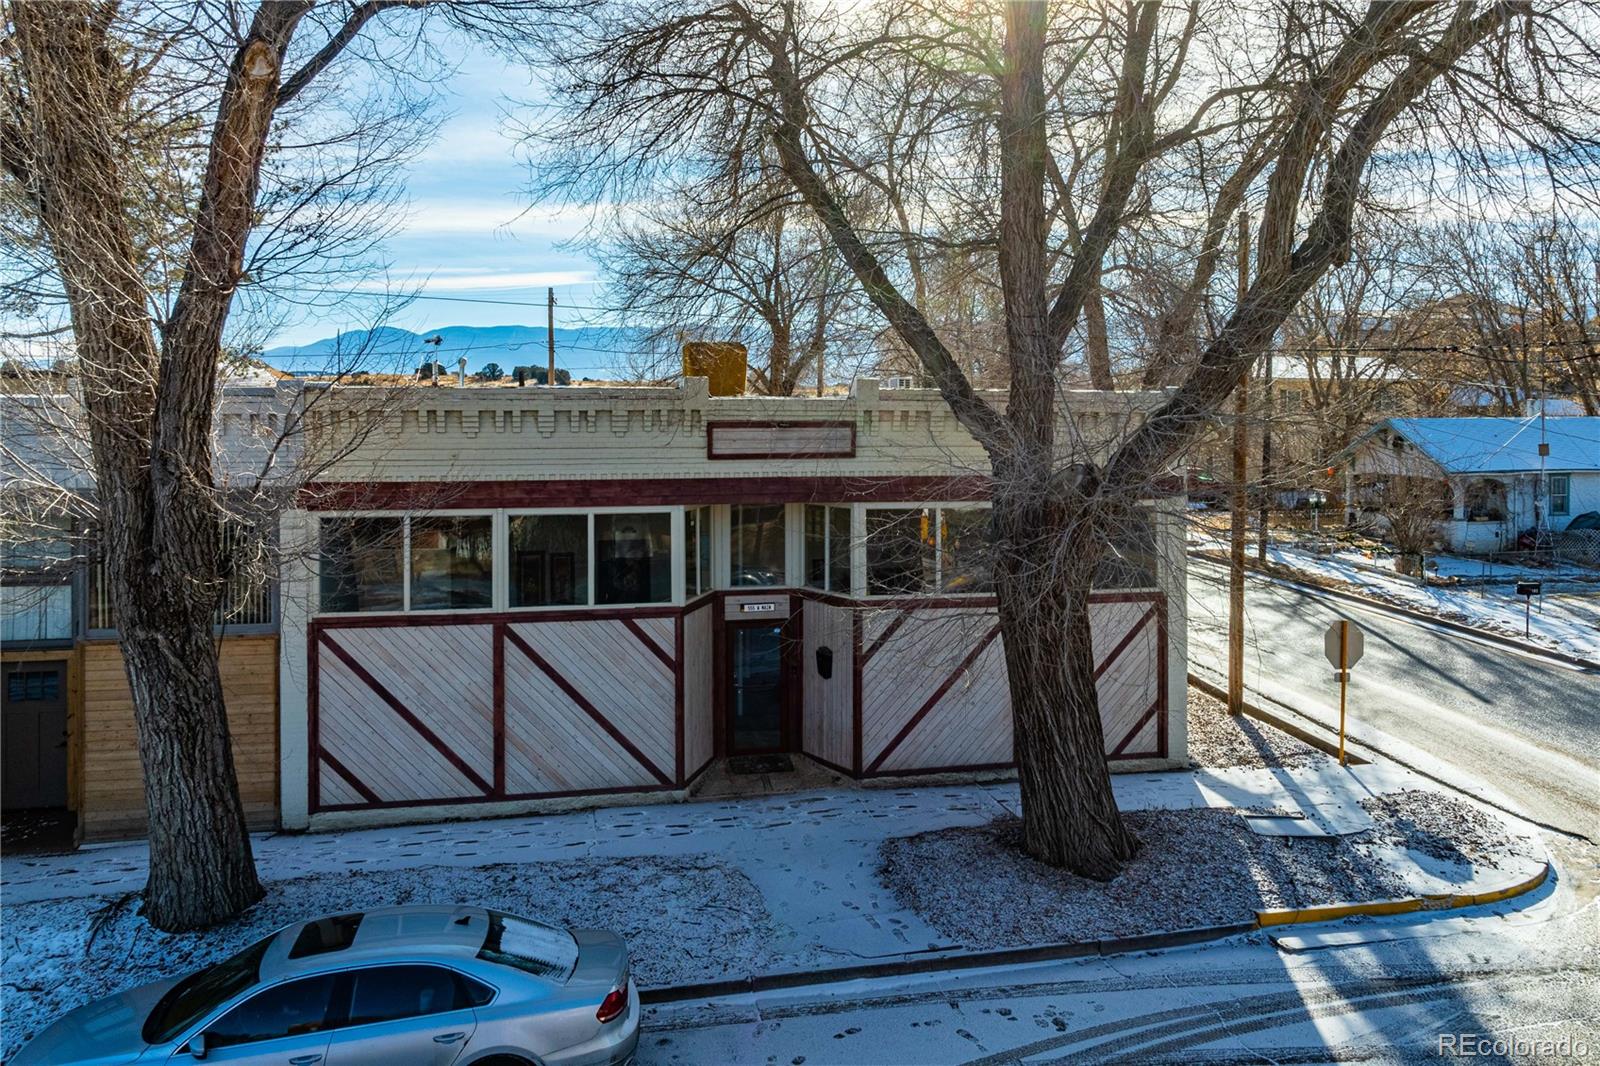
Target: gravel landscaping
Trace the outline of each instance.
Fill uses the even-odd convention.
[[[1442,793],[1415,789],[1377,795],[1361,801],[1361,805],[1372,817],[1375,824],[1374,833],[1385,840],[1438,859],[1461,866],[1498,867],[1509,855],[1526,853],[1524,842],[1510,835],[1503,822],[1482,810]]]
[[[1235,811],[1226,809],[1151,810],[1127,813],[1125,819],[1142,844],[1140,853],[1112,882],[1096,882],[1041,864],[1021,851],[1021,821],[1008,817],[983,826],[946,829],[884,841],[879,874],[899,902],[944,935],[972,949],[1095,939],[1252,920],[1253,911],[1410,896],[1416,892],[1401,873],[1405,849],[1464,864],[1486,866],[1522,847],[1494,817],[1438,793],[1414,791],[1375,797],[1363,803],[1375,820],[1374,829],[1348,837],[1304,838],[1257,836]]]
[[[1193,687],[1189,687],[1187,704],[1188,748],[1190,760],[1195,766],[1213,768],[1242,767],[1296,768],[1314,765],[1332,757],[1295,737],[1247,715],[1229,715],[1225,703]]]
[[[577,927],[609,927],[627,938],[640,984],[654,985],[746,973],[769,949],[774,929],[760,891],[736,868],[706,857],[637,857],[620,859],[494,865],[470,869],[436,866],[378,872],[356,871],[299,878],[269,884],[267,897],[235,922],[200,933],[168,934],[155,930],[138,915],[136,897],[88,897],[6,906],[3,915],[3,994],[0,998],[0,1059],[10,1058],[24,1041],[62,1013],[85,1002],[139,984],[185,973],[219,960],[288,923],[322,914],[404,903],[475,903]]]

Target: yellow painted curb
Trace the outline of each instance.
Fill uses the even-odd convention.
[[[1323,922],[1358,915],[1388,915],[1417,912],[1423,910],[1450,910],[1503,901],[1529,892],[1543,884],[1549,876],[1550,866],[1546,862],[1534,875],[1514,884],[1473,893],[1452,894],[1448,893],[1430,894],[1402,899],[1334,904],[1294,909],[1257,910],[1257,924],[1262,927]]]

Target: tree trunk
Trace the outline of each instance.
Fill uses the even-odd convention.
[[[1093,562],[1100,554],[1087,531],[1042,537],[1033,509],[1008,507],[996,500],[994,518],[996,538],[1004,548],[996,554],[996,587],[1012,708],[1026,851],[1041,861],[1093,879],[1108,880],[1138,851],[1138,842],[1125,827],[1115,802],[1106,761],[1096,688],[1089,610]],[[1064,572],[1062,560],[1077,562]]]
[[[153,630],[125,628],[120,641],[134,702],[149,819],[150,874],[144,894],[145,915],[158,929],[200,929],[231,917],[263,896],[256,872],[237,781],[214,644],[208,619],[204,625],[171,624]]]
[[[36,139],[30,163],[40,218],[50,238],[70,307],[91,448],[105,564],[134,710],[149,819],[150,858],[145,914],[154,926],[168,931],[202,927],[230,918],[261,897],[239,798],[212,633],[212,619],[221,586],[217,510],[210,462],[212,390],[219,347],[214,339],[192,342],[190,350],[158,355],[131,224],[123,211],[126,181],[120,166],[125,117],[111,109],[117,75],[102,21],[86,5],[17,4],[13,13]],[[186,357],[199,370],[180,375],[172,362]]]

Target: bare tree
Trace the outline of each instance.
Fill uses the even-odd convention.
[[[1589,415],[1600,414],[1600,240],[1586,224],[1553,213],[1543,218],[1523,214],[1491,222],[1473,220],[1434,228],[1430,233],[1436,269],[1450,278],[1452,291],[1434,312],[1441,333],[1448,335],[1454,352],[1439,369],[1457,381],[1456,401],[1504,414],[1524,414],[1531,399],[1549,397],[1570,399]]]
[[[634,356],[633,376],[648,379],[671,378],[682,339],[740,341],[752,348],[751,385],[761,394],[787,396],[818,376],[818,361],[842,363],[851,355],[856,323],[851,313],[857,301],[852,278],[808,213],[782,189],[728,191],[707,202],[679,195],[664,197],[632,217],[618,220],[599,255],[607,281],[603,297],[609,309],[630,319],[651,323],[651,350]]]
[[[707,4],[610,4],[594,19],[550,37],[572,88],[543,171],[545,189],[596,198],[699,166],[708,181],[761,169],[768,157],[811,209],[871,302],[987,454],[992,481],[992,564],[1008,670],[1028,852],[1089,876],[1111,877],[1136,848],[1116,809],[1104,760],[1089,629],[1089,589],[1109,533],[1207,425],[1310,287],[1348,257],[1360,200],[1379,178],[1420,197],[1438,160],[1449,157],[1456,187],[1507,145],[1565,167],[1559,149],[1586,141],[1562,122],[1587,111],[1562,94],[1593,77],[1592,20],[1575,5],[1548,16],[1525,4],[1221,5],[978,3],[955,11],[905,0],[856,8],[733,1]],[[1174,391],[1102,454],[1090,449],[1062,406],[1063,356],[1132,220],[1191,211],[1210,219],[1188,248],[1193,271],[1165,335],[1204,338],[1173,375]],[[994,249],[1002,298],[1010,399],[1002,409],[974,390],[955,337],[943,336],[924,308],[911,258],[954,244]],[[914,71],[923,101],[898,137],[896,181],[920,241],[864,230],[850,212],[846,193],[889,168],[878,127],[860,120],[911,76]],[[1209,332],[1193,324],[1219,294],[1214,275],[1235,201],[1258,213],[1252,278]]]
[[[408,70],[427,57],[411,2],[372,0],[333,8],[310,3],[94,5],[25,0],[6,6],[4,109],[0,114],[7,220],[29,230],[38,265],[8,278],[9,310],[62,299],[69,313],[76,390],[60,400],[62,418],[83,426],[101,554],[133,700],[149,819],[150,865],[144,912],[161,929],[199,928],[234,915],[261,895],[241,809],[213,643],[213,619],[231,571],[225,525],[238,506],[213,456],[230,315],[283,283],[347,271],[361,262],[394,199],[393,165],[427,133]],[[245,510],[273,499],[289,433],[270,434],[242,461],[258,465]],[[500,34],[520,16],[519,4],[439,9],[456,22]],[[378,93],[341,94],[337,69],[359,59]],[[294,428],[312,418],[314,388],[273,416]]]
[[[1450,515],[1451,497],[1449,489],[1438,477],[1396,475],[1387,478],[1377,491],[1377,510],[1387,526],[1387,535],[1396,552],[1395,569],[1401,573],[1421,575],[1423,554],[1437,548],[1439,540],[1439,522]]]

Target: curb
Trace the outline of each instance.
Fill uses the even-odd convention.
[[[1246,700],[1242,705],[1245,713],[1320,750],[1334,758],[1338,758],[1338,745],[1287,719]],[[1228,696],[1224,689],[1191,672],[1187,675],[1189,685],[1226,704]],[[1346,761],[1348,765],[1368,765],[1372,761],[1354,753],[1347,741],[1346,748]]]
[[[1467,634],[1483,640],[1534,655],[1549,658],[1572,666],[1600,671],[1600,662],[1537,645],[1431,614],[1396,605],[1388,601],[1338,588],[1310,583],[1301,578],[1287,577],[1272,569],[1264,568],[1252,560],[1247,560],[1246,569],[1308,591],[1354,602],[1376,609]],[[1224,565],[1230,563],[1227,557],[1198,550],[1188,550],[1190,557]]]
[[[1545,883],[1551,872],[1551,865],[1546,861],[1535,874],[1519,881],[1491,889],[1466,893],[1437,893],[1399,899],[1353,903],[1332,904],[1303,908],[1261,910],[1257,912],[1257,924],[1263,928],[1293,924],[1305,924],[1339,919],[1357,915],[1389,915],[1422,911],[1445,911],[1504,901],[1530,892]]]
[[[1509,900],[1544,885],[1552,870],[1548,861],[1532,876],[1511,884],[1477,892],[1431,894],[1401,899],[1333,904],[1294,909],[1258,910],[1252,921],[1090,941],[1054,943],[1015,948],[964,951],[808,971],[787,971],[708,982],[640,988],[640,1001],[647,1005],[713,998],[857,980],[1086,957],[1109,956],[1191,945],[1288,925],[1320,923],[1358,915],[1390,915],[1426,911],[1447,911]]]
[[[1011,948],[972,950],[807,971],[787,971],[709,982],[640,988],[641,1003],[649,1004],[701,999],[855,980],[1084,957],[1107,956],[1201,943],[1258,930],[1257,920],[1224,925],[1197,927],[1166,932],[1079,942],[1062,942]]]

